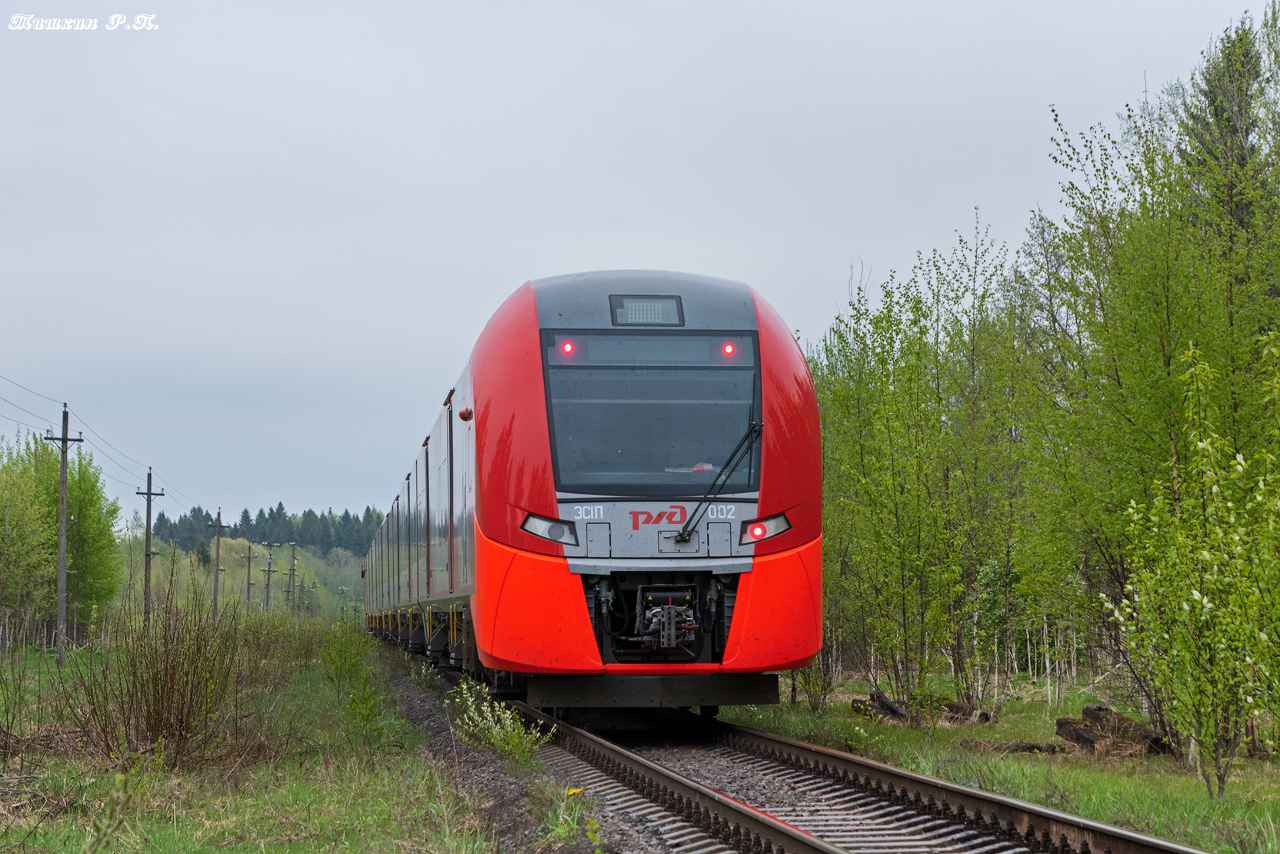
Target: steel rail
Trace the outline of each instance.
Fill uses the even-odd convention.
[[[1002,796],[990,794],[905,771],[857,756],[736,725],[719,722],[722,745],[835,782],[924,815],[952,821],[983,834],[1045,854],[1206,854],[1202,851]]]
[[[1041,854],[1206,854],[1202,851],[1029,803],[930,778],[858,756],[741,726],[689,715],[693,724],[712,725],[719,745],[836,784],[920,817],[948,823],[999,843]],[[609,741],[520,702],[505,701],[527,718],[556,728],[558,742],[572,754],[724,844],[741,851],[769,854],[849,854],[846,850],[748,805],[743,804]]]
[[[738,851],[768,854],[848,854],[848,850],[830,844],[815,836],[665,768],[600,737],[568,724],[523,703],[508,701],[525,717],[556,728],[556,739],[562,747],[649,800],[700,829],[709,836]]]

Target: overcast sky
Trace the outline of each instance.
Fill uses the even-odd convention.
[[[1017,248],[1033,207],[1057,211],[1059,171],[1050,161],[1053,104],[1072,130],[1104,121],[1173,78],[1186,78],[1211,40],[1246,10],[1239,0],[1140,2],[635,2],[195,3],[139,5],[103,0],[3,0],[0,24],[0,375],[58,401],[68,401],[127,512],[150,464],[176,494],[159,505],[172,516],[192,502],[233,514],[283,500],[288,509],[387,506],[486,319],[526,279],[593,269],[662,268],[727,277],[752,283],[806,339],[819,338],[846,298],[851,265],[865,265],[877,281],[972,227],[975,206],[996,239]],[[57,424],[59,406],[0,380],[0,432]],[[38,31],[10,28],[15,15],[97,18],[96,31]],[[132,28],[136,13],[154,13],[154,29]],[[117,12],[131,25],[106,28]]]

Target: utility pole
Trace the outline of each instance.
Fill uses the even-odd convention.
[[[345,598],[348,588],[339,585],[338,590],[341,597],[340,612],[340,616],[344,618],[346,615]]]
[[[253,585],[251,571],[252,573],[252,563],[253,557],[251,541],[248,545],[248,554],[240,557],[247,559],[246,592],[246,598],[245,602],[246,612],[251,603],[251,589]]]
[[[268,547],[268,564],[266,570],[259,570],[266,575],[266,583],[264,607],[264,611],[269,610],[270,606],[271,575],[279,570],[273,569],[272,548],[281,544],[266,542],[262,544]]]
[[[296,568],[296,542],[290,542],[291,552],[291,560],[289,572],[287,599],[290,611],[297,614],[297,604],[294,592],[294,588]]]
[[[216,519],[212,526],[215,528],[215,550],[212,607],[212,620],[216,622],[218,614],[220,579],[220,574],[223,570],[220,564],[220,542],[222,530],[226,527],[221,522],[220,508],[218,508]]]
[[[317,582],[313,581],[310,586],[310,594],[307,600],[307,612],[309,616],[313,615],[313,609],[315,598],[315,593],[317,586]]]
[[[58,442],[61,448],[58,549],[57,554],[57,626],[56,643],[58,668],[65,667],[66,595],[67,527],[67,468],[68,447],[70,443],[83,441],[82,437],[73,439],[68,437],[69,415],[67,406],[64,402],[61,437],[46,435],[44,440]]]
[[[135,494],[146,496],[146,522],[144,564],[144,628],[149,631],[151,623],[151,558],[159,553],[152,550],[152,498],[164,496],[164,491],[154,492],[152,488],[152,474],[150,466],[148,470],[146,492],[139,491]]]

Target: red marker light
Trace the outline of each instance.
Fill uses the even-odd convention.
[[[566,355],[572,354],[576,346],[570,341],[566,341],[561,344],[561,348],[562,352]]]
[[[765,537],[767,530],[763,524],[756,524],[749,527],[749,533],[753,539],[761,539]]]
[[[730,342],[726,342],[722,347],[723,353],[727,356],[732,356],[736,352],[736,348],[734,344]]]

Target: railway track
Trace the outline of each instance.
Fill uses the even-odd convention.
[[[634,750],[517,702],[513,704],[529,719],[557,726],[557,746],[565,752],[551,762],[582,779],[589,789],[654,822],[673,849],[682,854],[711,854],[725,851],[758,854],[842,854],[849,852],[908,854],[1203,854],[1196,850],[1041,807],[928,778],[848,754],[741,727],[687,716],[686,734],[697,730],[707,737],[679,747],[675,761],[663,751],[641,746]],[[708,783],[716,776],[734,790],[735,798]],[[734,786],[734,776],[753,785]]]
[[[1205,852],[1028,803],[959,786],[838,751],[686,713],[679,720],[679,730],[686,738],[678,748],[656,748],[652,742],[632,749],[520,702],[506,701],[529,720],[556,727],[556,737],[546,759],[614,807],[648,819],[677,854],[948,854],[1201,854]],[[696,779],[717,764],[723,781],[727,765],[742,779],[766,783],[732,795]],[[792,793],[790,798],[775,797],[780,789]],[[649,741],[669,744],[669,737]]]

